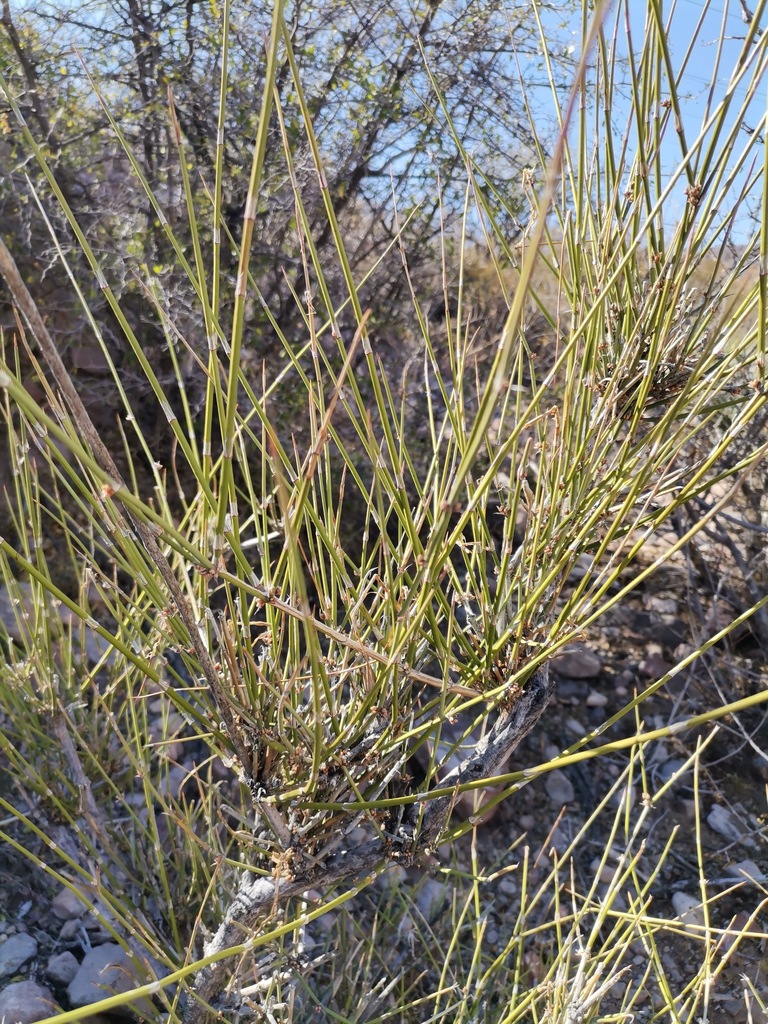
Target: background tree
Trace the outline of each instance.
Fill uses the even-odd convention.
[[[87,71],[132,147],[137,164],[175,229],[183,218],[179,158],[168,115],[170,89],[204,231],[211,223],[210,196],[218,159],[222,160],[223,261],[232,271],[233,253],[226,240],[239,238],[247,186],[247,173],[265,67],[263,38],[270,19],[268,3],[233,3],[228,13],[228,56],[222,58],[223,5],[163,0],[120,0],[116,3],[90,2],[72,7],[55,3],[15,5],[3,0],[3,44],[21,107],[48,149],[66,198],[100,248],[111,254],[111,271],[120,278],[128,255],[158,266],[171,256],[160,223],[119,146],[104,141],[105,116],[86,77]],[[483,168],[484,182],[502,198],[513,234],[520,208],[520,172],[532,153],[517,76],[520,62],[535,98],[537,75],[546,83],[537,31],[528,3],[444,0],[415,5],[381,2],[346,5],[300,0],[290,10],[292,41],[325,164],[328,191],[347,236],[351,266],[358,280],[379,261],[403,227],[413,273],[434,257],[434,239],[461,214],[466,179],[464,162],[435,102],[433,84],[439,88],[465,149]],[[253,268],[282,328],[294,321],[291,285],[304,291],[294,209],[294,191],[278,137],[270,147],[253,243]],[[331,241],[320,190],[305,141],[288,65],[284,60],[275,85],[313,240],[322,255]],[[1,153],[7,185],[0,197],[2,219],[20,235],[23,221],[36,254],[49,248],[38,226],[33,245],[29,233],[33,214],[22,211],[13,184],[19,174],[34,173],[5,113],[6,139]],[[378,316],[388,301],[395,319],[403,288],[398,259],[389,258],[380,266],[368,287],[376,289]],[[227,64],[226,106],[220,150],[217,118],[223,58]],[[549,58],[560,71],[571,65],[565,51],[553,44]],[[189,295],[176,295],[174,316],[189,306]],[[254,329],[264,317],[256,306],[250,310]],[[270,130],[275,137],[281,130],[275,118]]]

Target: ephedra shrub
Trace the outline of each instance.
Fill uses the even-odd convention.
[[[765,445],[757,429],[764,404],[764,279],[742,277],[757,255],[763,267],[768,241],[762,118],[752,137],[739,131],[767,65],[762,3],[751,20],[720,95],[712,95],[700,129],[688,129],[662,11],[652,3],[638,41],[622,31],[632,12],[584,9],[580,65],[566,97],[551,83],[558,127],[552,135],[531,124],[531,166],[520,181],[529,209],[524,231],[509,239],[514,215],[468,151],[438,82],[426,113],[450,136],[468,171],[465,221],[444,243],[459,255],[455,277],[444,271],[443,321],[430,320],[413,290],[413,354],[395,377],[377,355],[386,326],[380,310],[364,307],[329,190],[321,193],[334,255],[320,257],[295,165],[299,151],[324,183],[324,139],[316,137],[282,4],[274,5],[244,218],[237,242],[224,228],[218,163],[203,203],[188,174],[186,134],[169,104],[190,242],[182,245],[103,96],[104,117],[143,189],[208,342],[206,352],[193,349],[165,303],[168,287],[147,264],[132,268],[150,314],[163,328],[173,384],[160,379],[9,88],[7,102],[173,438],[161,463],[119,371],[112,374],[118,431],[100,437],[5,246],[2,271],[21,316],[6,339],[0,373],[13,474],[7,493],[17,541],[0,540],[5,581],[19,613],[5,639],[2,681],[5,843],[38,874],[70,890],[129,959],[121,989],[98,1004],[100,1011],[132,1003],[150,1017],[198,1022],[217,1012],[302,1021],[316,1003],[337,1019],[592,1020],[609,997],[614,1020],[629,1019],[651,990],[670,1020],[694,1020],[708,989],[699,983],[672,992],[656,942],[664,923],[647,906],[663,860],[637,868],[656,792],[641,769],[648,744],[758,703],[762,692],[650,731],[641,722],[642,702],[666,680],[662,678],[559,759],[504,774],[509,756],[545,713],[555,687],[548,663],[705,526],[760,463]],[[420,974],[376,944],[409,900],[395,895],[361,938],[327,933],[336,957],[306,952],[313,922],[355,899],[389,864],[423,869],[425,857],[471,830],[475,820],[451,816],[458,798],[497,784],[492,801],[510,800],[536,773],[622,749],[631,753],[619,781],[642,774],[645,799],[634,809],[620,802],[599,874],[618,843],[623,853],[607,891],[564,892],[559,864],[522,901],[498,956],[483,948],[479,861],[465,903],[458,899]],[[280,130],[303,263],[291,291],[304,342],[286,336],[250,263],[273,124]],[[508,312],[493,347],[479,346],[468,324],[462,268],[484,237],[487,265]],[[703,496],[710,503],[685,536],[626,584],[626,571],[681,510]],[[258,367],[247,349],[254,302],[270,321],[278,357]],[[732,233],[755,195],[763,206],[755,237],[735,248]],[[288,131],[274,85],[288,75],[303,134]],[[525,333],[534,312],[552,329],[545,360],[535,355]],[[54,231],[58,258],[88,314],[87,288]],[[63,587],[50,565],[51,539],[71,564],[79,585]],[[594,746],[610,725],[635,711],[635,735]],[[20,382],[23,358],[38,366],[44,394],[38,402]],[[726,953],[710,940],[696,978],[715,976]],[[547,927],[553,936],[549,957],[534,970],[528,951]],[[618,135],[610,117],[625,83],[629,126]],[[728,622],[684,656],[686,665],[729,633]],[[642,969],[625,976],[623,960],[639,947],[647,952]],[[203,380],[193,403],[186,389],[185,363]],[[680,147],[674,171],[664,169],[669,137]],[[112,360],[98,317],[89,316],[90,330]],[[683,205],[675,224],[665,212],[674,198]],[[226,125],[226,76],[217,123]],[[610,813],[608,792],[594,814]]]

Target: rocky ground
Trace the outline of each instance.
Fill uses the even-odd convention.
[[[768,820],[766,802],[768,775],[768,724],[759,708],[724,720],[701,756],[696,774],[691,760],[698,743],[710,735],[710,725],[649,744],[644,755],[645,783],[637,776],[624,796],[631,816],[642,806],[643,794],[670,785],[642,824],[642,869],[650,874],[670,842],[671,847],[649,890],[652,916],[678,924],[661,932],[661,951],[671,988],[682,991],[702,964],[701,928],[713,927],[722,965],[711,985],[710,1002],[714,1018],[740,1024],[761,1018],[748,984],[768,1004]],[[458,869],[469,869],[471,842],[498,875],[488,890],[486,942],[489,955],[503,948],[520,905],[520,867],[525,847],[530,851],[528,890],[533,891],[580,834],[564,881],[585,893],[598,875],[598,885],[609,886],[621,849],[618,840],[608,861],[603,860],[620,795],[596,811],[626,766],[627,752],[616,752],[546,772],[518,791],[457,844],[452,854],[442,850],[427,869],[393,869],[357,902],[357,913],[364,916],[387,887],[417,885],[415,900],[425,920],[444,914]],[[706,588],[682,555],[608,611],[584,643],[556,659],[557,696],[543,719],[517,752],[510,772],[547,761],[600,727],[695,648],[702,632],[710,633],[733,616],[734,590]],[[103,906],[94,915],[67,889],[49,881],[43,868],[47,849],[41,840],[33,851],[40,860],[36,866],[9,842],[0,843],[0,1014],[6,1022],[39,1020],[63,1009],[86,1007],[111,991],[123,991],[156,965],[143,964],[139,945],[132,959],[114,939],[124,933]],[[656,729],[767,687],[768,671],[758,638],[747,628],[678,674],[643,702],[640,712],[646,730]],[[2,771],[0,795],[29,816],[64,848],[71,839]],[[532,944],[526,964],[533,978],[546,969],[550,936]],[[632,712],[623,716],[594,743],[636,735],[638,721]],[[336,918],[332,916],[307,935],[307,948],[332,942]],[[650,1019],[662,996],[651,981],[636,1006]],[[0,588],[0,617],[12,636],[15,628],[14,604]],[[86,634],[86,657],[94,662],[105,653],[97,634]],[[641,976],[648,953],[637,945],[629,965]],[[707,881],[707,918],[701,905],[702,869]],[[16,836],[12,817],[0,826]],[[746,928],[750,937],[735,944],[736,934]],[[698,791],[700,838],[694,786]],[[649,562],[659,548],[644,553]]]

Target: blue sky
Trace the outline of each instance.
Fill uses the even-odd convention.
[[[707,101],[714,80],[714,101],[721,99],[725,93],[729,77],[741,52],[747,29],[738,0],[716,0],[709,4],[702,0],[677,0],[671,21],[669,38],[671,55],[676,67],[682,63],[700,19],[702,19],[693,57],[686,67],[681,91],[682,109],[689,142],[696,138],[705,116]],[[759,124],[766,108],[766,88],[768,81],[763,86],[751,103],[745,123],[753,128]],[[747,96],[747,85],[742,83],[734,90],[738,109]],[[671,162],[677,159],[680,150],[671,132],[668,139]],[[637,10],[639,27],[643,23],[645,3],[633,4],[633,16]],[[721,36],[722,40],[719,72],[715,78],[715,65]],[[740,144],[746,144],[750,136],[743,131]],[[749,226],[744,224],[740,233],[745,236]],[[673,4],[665,4],[665,9],[672,8]],[[755,2],[748,4],[753,9]]]
[[[665,19],[669,24],[669,43],[672,62],[676,70],[682,66],[692,39],[696,39],[694,50],[685,68],[679,92],[683,122],[689,145],[699,134],[706,112],[708,98],[714,81],[713,104],[724,96],[731,71],[735,67],[747,30],[739,0],[675,0],[666,0],[663,5]],[[629,0],[631,34],[635,53],[641,48],[648,9],[647,3]],[[671,169],[680,163],[680,148],[675,132],[668,130],[662,148],[662,164]],[[757,126],[766,108],[767,80],[751,104],[744,120],[751,128]],[[614,106],[613,117],[616,136],[622,136],[629,118],[630,104],[620,99]],[[680,194],[675,196],[665,208],[670,223],[676,222],[682,212],[686,201],[681,187]],[[734,242],[744,242],[754,226],[746,214],[735,227]],[[626,53],[623,4],[617,45]],[[740,85],[734,92],[739,107],[747,94],[746,85]],[[579,44],[581,34],[578,15],[572,29],[574,43]],[[741,149],[750,138],[746,132],[741,132],[738,144]],[[715,69],[720,42],[720,68],[715,76]],[[749,6],[754,9],[758,0],[750,0]],[[756,155],[761,158],[755,135]],[[609,13],[608,24],[612,26],[614,18]],[[763,22],[768,30],[768,18],[764,17]]]

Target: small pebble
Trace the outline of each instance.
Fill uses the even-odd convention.
[[[408,942],[414,936],[418,934],[418,930],[410,913],[406,912],[401,916],[397,929],[398,940]]]
[[[711,829],[731,842],[738,842],[744,837],[744,830],[734,815],[726,808],[719,804],[714,804],[707,817],[707,822]]]
[[[159,695],[151,698],[147,703],[149,712],[154,716],[161,716],[168,708],[171,704],[170,699],[158,691]]]
[[[579,701],[583,695],[587,685],[581,680],[573,678],[565,678],[557,682],[557,699],[561,701],[568,700],[572,701],[574,700]]]
[[[673,652],[673,657],[676,663],[684,660],[694,653],[696,649],[694,646],[686,643],[680,643],[675,648]]]
[[[566,805],[572,803],[575,795],[573,786],[566,774],[561,769],[555,769],[546,775],[545,787],[548,795],[553,802],[559,806]]]
[[[117,928],[117,922],[113,911],[100,900],[94,902],[93,910],[87,919],[86,926],[88,929],[113,926]]]
[[[518,891],[518,884],[513,876],[509,874],[502,877],[499,881],[498,886],[499,891],[505,896],[512,897],[516,896]]]
[[[586,705],[589,707],[601,708],[606,706],[608,702],[608,696],[593,689],[591,689],[586,699]]]
[[[580,555],[572,567],[568,577],[569,581],[576,582],[592,571],[594,564],[593,559],[588,555]]]
[[[574,679],[587,679],[596,677],[600,674],[602,667],[601,659],[594,653],[585,649],[575,648],[564,652],[551,660],[551,667],[557,675]]]
[[[329,912],[315,919],[311,922],[314,933],[327,937],[333,935],[337,931],[338,925],[338,915],[334,912]]]
[[[178,798],[181,789],[189,774],[186,768],[181,765],[177,764],[171,766],[169,770],[163,774],[158,787],[159,792],[173,799]]]
[[[720,938],[719,948],[726,955],[733,948],[740,936],[748,927],[750,923],[750,913],[743,911],[733,917],[729,924],[727,929]]]
[[[447,900],[447,889],[444,883],[432,878],[427,878],[419,890],[416,897],[416,905],[427,920],[434,916],[443,906]]]
[[[660,764],[658,771],[658,780],[660,785],[666,784],[682,770],[686,763],[686,759],[673,757]],[[675,781],[679,783],[683,776],[679,776]]]
[[[658,766],[668,761],[671,756],[666,744],[662,742],[657,742],[652,745],[650,755],[647,760],[647,764],[651,766]]]
[[[575,718],[570,718],[566,720],[565,725],[566,730],[575,736],[582,737],[586,735],[586,730],[583,724]]]
[[[23,981],[10,984],[0,992],[0,1021],[4,1021],[8,1024],[30,1024],[55,1015],[60,1009],[53,998],[52,993],[46,988],[32,981]]]
[[[83,915],[87,909],[85,903],[69,888],[63,887],[57,894],[52,901],[51,908],[53,912],[62,921],[75,920]]]
[[[489,786],[482,789],[460,794],[455,806],[457,813],[475,825],[484,824],[490,821],[498,811],[499,804],[489,806],[494,797],[502,791],[502,787]]]
[[[374,884],[376,888],[383,892],[398,888],[405,884],[407,876],[407,872],[405,868],[400,865],[393,864],[389,866],[376,877]]]
[[[679,802],[682,814],[688,819],[692,820],[696,817],[697,809],[697,802],[690,799],[681,799]]]
[[[645,603],[648,608],[659,614],[673,615],[677,613],[678,607],[678,603],[676,599],[671,597],[663,597],[650,595],[646,599]]]
[[[570,841],[561,827],[557,826],[551,833],[549,841],[549,850],[554,850],[561,854],[568,848]]]
[[[86,660],[89,665],[96,665],[106,654],[106,664],[111,666],[115,663],[117,655],[115,650],[107,640],[90,628],[86,627],[84,631],[84,651]],[[80,660],[82,649],[79,643],[73,645],[73,654]]]
[[[30,935],[25,933],[18,933],[9,937],[0,946],[0,977],[5,977],[15,975],[19,969],[36,955],[38,947],[36,940]]]
[[[724,1020],[751,1021],[758,1019],[756,1015],[758,1011],[757,1006],[753,1005],[751,994],[746,989],[743,996],[733,995],[729,996],[725,995],[717,1000],[718,1015]],[[744,1018],[745,1002],[749,1008],[749,1017]]]
[[[51,958],[48,963],[46,969],[46,975],[53,983],[65,986],[69,984],[79,969],[79,962],[70,951],[65,951]]]
[[[615,870],[610,863],[606,863],[601,867],[601,858],[594,858],[590,865],[590,869],[593,874],[597,875],[599,881],[607,885],[611,882],[615,874]]]
[[[741,879],[748,878],[757,881],[763,881],[765,878],[765,874],[756,863],[750,860],[745,860],[728,865],[727,870],[729,874]]]
[[[65,921],[59,933],[59,937],[61,941],[67,944],[75,940],[82,942],[82,938],[85,930],[80,919]]]
[[[136,966],[122,947],[114,943],[107,943],[94,948],[87,953],[67,989],[69,999],[73,1007],[80,1007],[103,1000],[113,993],[122,993],[150,981],[149,972]],[[145,998],[131,1002],[130,1007],[142,1016],[151,1016],[153,1012],[152,1003]]]
[[[611,806],[625,810],[633,808],[637,799],[636,786],[625,787],[626,786],[613,793],[610,799]]]
[[[639,669],[641,675],[648,679],[658,680],[668,672],[671,666],[669,665],[660,652],[649,652],[640,664]]]
[[[705,925],[704,911],[700,897],[680,891],[673,893],[672,904],[677,918],[692,931],[697,930]]]

